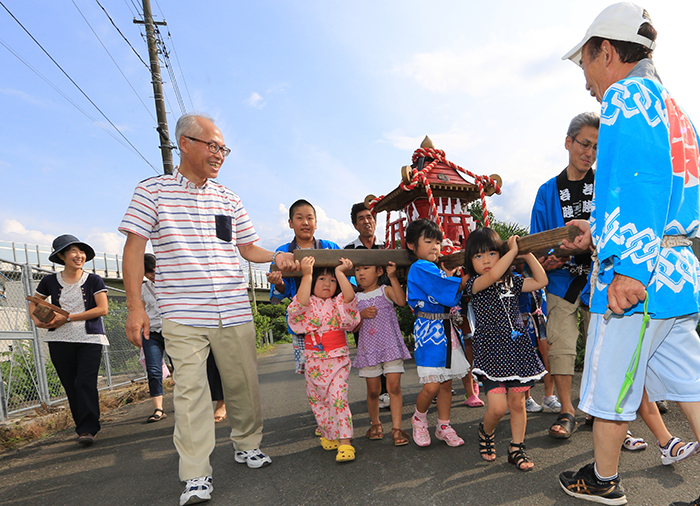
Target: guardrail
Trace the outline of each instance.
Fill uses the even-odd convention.
[[[56,264],[49,261],[49,256],[52,250],[50,247],[24,243],[0,241],[0,258],[18,264],[29,264],[39,269],[46,269],[50,272],[56,272]],[[101,252],[96,252],[95,258],[86,264],[85,270],[99,275],[104,278],[117,279],[122,277],[122,260],[120,254],[109,254]],[[269,289],[270,286],[266,278],[267,267],[254,266],[250,268],[248,262],[241,258],[241,264],[245,277],[251,289]],[[58,270],[62,270],[61,265]]]

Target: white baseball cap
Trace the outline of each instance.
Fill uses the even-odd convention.
[[[561,59],[570,59],[580,67],[582,48],[592,37],[599,37],[613,40],[637,43],[653,50],[656,45],[654,41],[637,33],[641,25],[645,23],[653,24],[647,10],[631,2],[621,2],[609,6],[600,13],[588,29],[584,38]]]

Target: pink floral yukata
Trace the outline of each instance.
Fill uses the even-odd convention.
[[[347,342],[344,331],[353,329],[360,321],[356,298],[345,304],[342,293],[334,298],[322,299],[312,295],[308,306],[301,306],[296,296],[288,307],[289,323],[291,330],[298,334],[306,334],[305,344],[306,368],[305,373],[307,394],[310,405],[322,434],[327,440],[352,439],[353,433],[352,417],[349,406],[347,390],[351,364]]]

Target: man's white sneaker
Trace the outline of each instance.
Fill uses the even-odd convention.
[[[267,455],[260,451],[260,449],[252,449],[254,450],[242,451],[235,451],[234,458],[237,463],[246,463],[249,468],[257,469],[271,464],[271,458]]]
[[[552,412],[557,413],[561,412],[561,403],[556,395],[552,395],[543,398],[542,408],[544,412]]]
[[[379,408],[389,408],[390,406],[390,397],[388,393],[384,393],[379,396]]]
[[[181,493],[179,504],[183,506],[204,502],[211,499],[211,493],[213,490],[213,481],[211,476],[206,476],[187,480],[185,490]]]
[[[532,397],[528,397],[526,400],[526,411],[530,413],[540,412],[543,411],[543,407],[536,403]]]

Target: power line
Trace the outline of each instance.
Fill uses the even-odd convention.
[[[134,93],[147,111],[153,120],[156,121],[155,117],[153,114],[143,101],[127,77],[117,63],[105,45],[102,41],[80,9],[77,5],[74,0],[71,0],[73,4],[76,8],[106,52],[119,71],[131,88]]]
[[[186,109],[172,66],[170,63],[169,54],[164,42],[161,34],[157,26],[154,26],[155,30],[156,40],[160,47],[160,52],[163,56],[164,65],[167,69],[170,76],[172,85],[182,114],[186,114]]]
[[[110,130],[106,128],[103,124],[98,121],[73,101],[64,93],[59,88],[24,59],[6,43],[0,38],[0,45],[4,46],[7,50],[15,56],[15,57],[49,85],[58,93],[85,116],[111,136],[118,142],[127,149],[132,149]]]
[[[134,0],[130,0],[136,12],[139,16],[143,16],[143,13],[141,9],[143,8],[137,4],[136,3]]]
[[[126,38],[104,7],[100,4],[99,0],[96,0],[96,2],[104,12],[114,27],[126,42],[139,59],[149,71],[150,74],[151,70],[149,65],[142,59],[140,55],[136,50],[131,44],[129,40]]]
[[[79,86],[38,41],[24,26],[5,5],[1,0],[0,4],[17,23],[40,48],[47,56],[71,82],[107,121],[146,163],[159,173],[155,168],[138,150],[124,135],[119,129]]]
[[[191,108],[194,109],[193,103],[185,77],[179,59],[174,43],[174,41],[171,36],[169,29],[168,32],[168,39],[170,40],[176,59],[177,64],[180,71],[185,89],[190,102]]]
[[[180,63],[178,54],[175,47],[174,41],[168,28],[167,36],[169,40],[176,58],[177,65],[185,87],[186,92],[190,102],[191,109],[194,109],[193,101],[192,100],[186,80]],[[158,1],[159,0],[155,0],[156,5],[160,11],[162,19],[165,19],[165,15],[163,10]],[[176,86],[176,83],[175,79],[174,74],[171,73],[171,77]]]
[[[132,16],[136,16],[136,14],[132,7],[132,5],[130,5],[128,0],[124,0],[124,2],[129,10]]]

